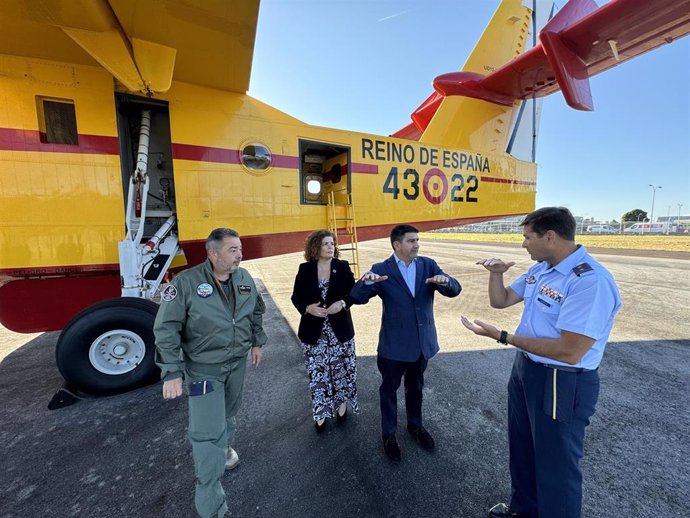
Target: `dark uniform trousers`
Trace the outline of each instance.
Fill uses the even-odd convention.
[[[581,514],[582,486],[582,475],[579,462],[582,457],[585,429],[594,413],[599,391],[599,377],[597,369],[578,372],[559,370],[534,362],[518,350],[508,385],[508,405],[510,460],[512,487],[511,511],[534,518],[579,518]]]
[[[416,361],[408,362],[389,359],[377,355],[377,365],[382,377],[382,382],[379,390],[382,421],[382,434],[384,438],[396,433],[397,425],[397,392],[404,374],[405,380],[405,396],[407,420],[407,424],[418,428],[422,426],[422,394],[424,382],[424,372],[429,361],[421,355]]]

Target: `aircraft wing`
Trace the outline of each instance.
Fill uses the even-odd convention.
[[[611,0],[600,8],[591,0],[570,0],[539,32],[539,44],[487,75],[468,72],[459,72],[441,75],[434,80],[434,93],[411,115],[414,125],[422,134],[446,95],[463,95],[509,106],[519,99],[545,96],[560,89],[570,107],[581,110],[593,110],[593,104],[588,78],[641,54],[688,34],[690,30],[690,0]],[[404,138],[415,133],[407,126],[392,135]]]
[[[0,19],[0,53],[71,63],[103,66],[130,91],[153,92],[166,91],[173,80],[244,93],[248,90],[260,0],[23,0],[15,2],[4,2]]]

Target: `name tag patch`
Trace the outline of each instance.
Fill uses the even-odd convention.
[[[247,294],[251,293],[251,286],[249,285],[241,285],[241,283],[238,287],[239,294],[247,295]]]
[[[205,298],[209,297],[213,292],[214,291],[212,286],[208,283],[203,283],[197,286],[197,293],[199,297]]]
[[[538,293],[551,299],[558,303],[562,303],[563,299],[564,299],[564,295],[553,289],[543,284],[539,289]]]
[[[537,301],[548,307],[551,307],[551,304],[539,297],[537,297]]]

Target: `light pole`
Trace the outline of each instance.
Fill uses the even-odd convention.
[[[663,187],[661,186],[654,186],[653,184],[649,184],[649,185],[653,190],[653,194],[651,210],[650,215],[650,232],[651,232],[653,224],[653,213],[654,209],[655,195],[656,189],[660,189]]]
[[[681,209],[683,205],[680,203],[678,203],[678,215],[676,227],[676,231],[679,231],[680,229],[680,223]]]

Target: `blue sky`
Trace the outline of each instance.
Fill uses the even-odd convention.
[[[460,69],[500,0],[262,0],[249,94],[305,122],[316,125],[386,135],[409,123],[409,114],[432,92],[431,81],[438,75]],[[682,214],[690,214],[690,37],[686,37],[590,79],[596,111],[587,113],[569,109],[559,92],[544,101],[537,155],[539,167],[537,206],[566,205],[577,215],[604,220],[617,219],[628,210],[639,208],[650,212],[652,202],[652,183],[663,187],[656,191],[654,216],[677,215],[680,202]]]

